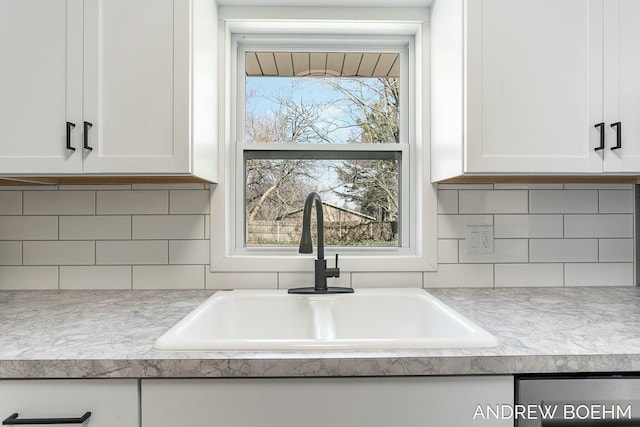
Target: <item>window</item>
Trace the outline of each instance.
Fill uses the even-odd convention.
[[[243,170],[244,184],[237,192],[245,195],[238,198],[238,210],[244,212],[245,224],[242,240],[246,247],[267,247],[298,246],[301,228],[301,212],[305,197],[311,191],[317,191],[323,199],[325,218],[325,244],[341,247],[402,247],[406,208],[402,206],[402,182],[408,182],[408,165],[410,161],[404,116],[406,109],[405,78],[401,78],[407,62],[407,40],[400,41],[396,49],[384,51],[302,51],[292,48],[288,51],[254,50],[246,39],[240,47],[240,57],[238,86],[242,92],[244,122],[239,120],[236,139],[238,168]]]
[[[266,21],[253,22],[229,19],[227,23],[225,78],[225,143],[221,152],[226,178],[214,188],[212,202],[212,270],[219,271],[251,270],[256,271],[304,271],[309,269],[308,259],[297,254],[302,204],[309,191],[319,191],[324,204],[326,251],[341,252],[344,271],[435,270],[435,199],[433,187],[427,185],[424,125],[422,87],[422,22],[383,24],[319,21],[308,27],[306,20],[274,21],[271,29]],[[367,35],[374,28],[385,35]],[[334,30],[351,34],[331,34]]]

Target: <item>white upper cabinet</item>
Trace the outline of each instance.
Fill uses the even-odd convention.
[[[167,0],[85,0],[84,15],[85,36],[84,49],[84,121],[92,124],[87,130],[88,146],[94,148],[85,153],[84,171],[93,173],[108,172],[165,172],[172,173],[189,172],[188,119],[188,43],[174,43],[174,41],[188,41],[188,2]],[[174,52],[179,56],[174,63]]]
[[[0,174],[21,174],[160,175],[195,176],[212,181],[216,180],[217,104],[217,16],[215,0],[0,0],[0,47],[9,53],[11,67],[2,67],[0,88],[10,96],[0,98],[0,107],[3,111],[0,134]],[[66,122],[70,122],[70,148],[66,146]]]
[[[494,0],[436,0],[432,13],[432,181],[438,181],[461,175],[522,174],[589,174],[607,172],[640,172],[640,141],[631,149],[633,136],[640,138],[640,124],[624,122],[640,116],[640,86],[634,78],[640,71],[637,42],[640,31],[634,23],[640,19],[640,7],[635,0],[540,0],[530,1]],[[610,125],[620,121],[622,126],[623,149],[610,150],[616,145],[616,128]],[[602,131],[604,146],[600,149]]]
[[[627,172],[636,173],[640,172],[640,11],[640,0],[605,0],[604,5],[604,59],[604,120],[607,133],[606,138],[608,150],[604,153],[604,172]],[[610,150],[617,144],[617,122],[620,122],[620,149]]]
[[[592,149],[596,143],[597,131],[591,124],[601,121],[602,77],[602,44],[594,28],[602,19],[601,2],[580,0],[538,0],[534,2],[506,0],[470,0],[467,4],[468,28],[467,55],[467,172],[597,172],[601,168],[599,154]]]
[[[80,172],[82,167],[79,150],[73,151],[80,141],[77,119],[81,117],[82,95],[82,0],[0,0],[0,52],[2,64],[0,68],[0,173],[20,173],[26,171],[40,171],[50,173]],[[76,128],[69,124],[69,150],[66,142],[67,122],[75,122]]]

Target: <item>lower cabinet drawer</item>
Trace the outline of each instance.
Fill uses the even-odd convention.
[[[76,380],[0,380],[0,424],[4,421],[6,425],[19,424],[20,420],[29,419],[34,420],[34,424],[60,425],[61,419],[71,418],[78,425],[90,427],[137,427],[139,423],[138,386],[137,380],[103,380],[80,379]],[[88,419],[82,423],[81,418],[90,411]]]
[[[478,405],[513,404],[513,376],[471,376],[467,377],[391,377],[369,378],[287,378],[181,379],[142,379],[141,386],[142,427],[395,427],[513,427],[513,420],[483,420],[474,418]]]

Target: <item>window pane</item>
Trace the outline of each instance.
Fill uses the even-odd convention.
[[[398,246],[399,186],[400,153],[358,153],[361,158],[343,158],[326,160],[303,158],[272,158],[273,152],[251,152],[245,158],[245,179],[246,209],[245,238],[247,247],[270,246],[298,246],[302,222],[302,210],[307,194],[312,191],[318,192],[323,202],[325,233],[325,244],[337,246],[381,247]]]
[[[258,143],[399,143],[399,55],[395,53],[319,52],[246,52],[245,57],[246,70],[245,89],[245,142]]]

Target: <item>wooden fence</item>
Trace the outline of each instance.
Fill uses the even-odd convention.
[[[354,246],[390,246],[397,242],[397,227],[396,222],[337,222],[325,223],[325,245]],[[288,221],[252,221],[247,226],[247,246],[283,246],[298,245],[302,228],[300,223],[292,223]],[[312,232],[315,240],[315,226]]]

